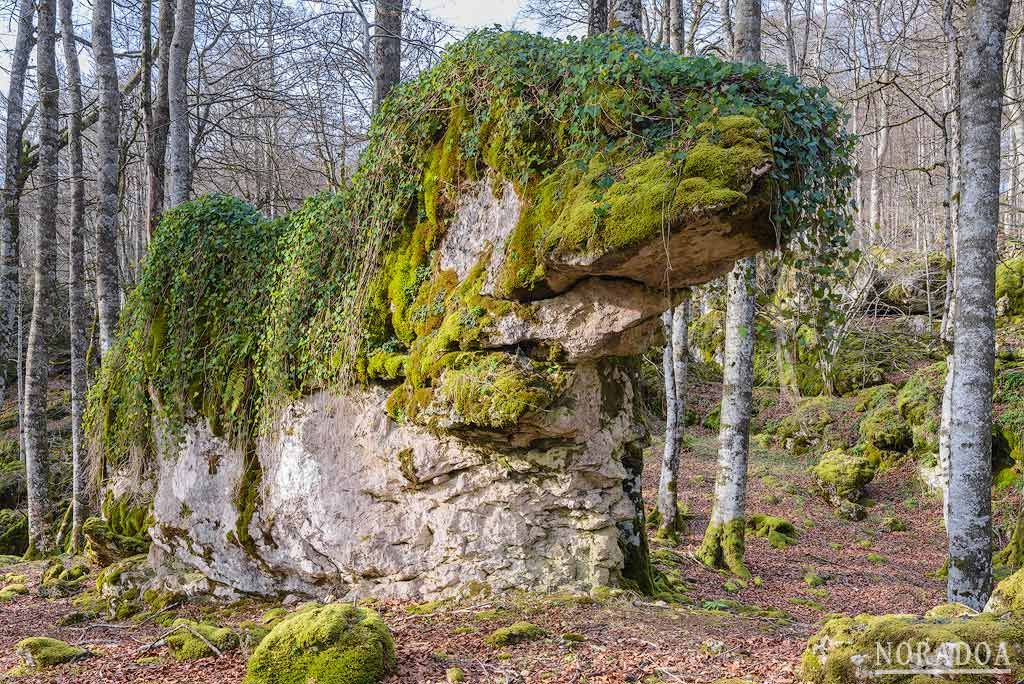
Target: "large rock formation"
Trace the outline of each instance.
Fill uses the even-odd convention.
[[[124,314],[122,342],[107,359],[89,405],[88,422],[97,469],[113,476],[115,489],[153,500],[152,561],[164,572],[195,571],[241,592],[355,596],[440,596],[524,588],[577,588],[628,582],[651,589],[640,490],[642,429],[629,357],[650,346],[661,312],[677,302],[676,289],[724,274],[735,260],[773,246],[790,230],[772,197],[801,198],[838,164],[842,143],[822,153],[808,136],[842,141],[842,120],[821,94],[762,68],[680,58],[615,36],[568,44],[517,34],[483,33],[454,48],[438,68],[399,90],[375,121],[370,143],[351,186],[337,195],[317,197],[283,220],[268,221],[239,200],[212,195],[169,211],[159,230],[141,282]],[[812,128],[794,139],[788,120],[798,111]],[[842,207],[842,183],[816,196]]]

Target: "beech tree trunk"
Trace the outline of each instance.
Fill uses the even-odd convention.
[[[374,87],[373,110],[377,111],[386,95],[399,83],[401,76],[401,45],[403,0],[377,0],[375,15],[374,50]]]
[[[669,47],[672,51],[681,54],[685,51],[685,20],[683,0],[668,0],[668,16],[667,21],[668,25]]]
[[[96,253],[96,278],[100,350],[104,356],[113,344],[120,311],[120,292],[117,242],[118,236],[118,182],[120,111],[120,92],[111,35],[112,0],[95,0],[92,19],[92,42],[98,86],[98,126],[96,141],[98,163],[97,176]]]
[[[734,35],[732,19],[732,3],[728,0],[719,0],[719,8],[720,20],[725,41],[724,51],[728,54],[734,54],[734,44],[735,40]]]
[[[879,93],[878,135],[875,150],[875,161],[871,179],[870,194],[869,235],[872,244],[878,244],[881,234],[882,211],[881,206],[882,199],[881,182],[882,168],[889,144],[889,113],[888,104],[883,96]]]
[[[10,68],[6,115],[5,141],[6,145],[2,214],[0,218],[0,399],[8,399],[8,387],[18,382],[20,359],[18,316],[20,289],[19,218],[22,181],[21,155],[23,136],[22,127],[25,79],[33,43],[33,20],[36,4],[31,0],[21,0],[18,5],[18,24]],[[19,391],[19,418],[21,408]]]
[[[609,16],[608,25],[609,29],[617,29],[643,35],[642,16],[642,5],[641,0],[610,0],[613,6]]]
[[[742,578],[750,575],[743,561],[745,542],[745,507],[749,434],[752,405],[756,259],[749,257],[737,262],[728,277],[728,295],[726,313],[725,357],[723,367],[723,392],[720,425],[718,467],[711,518],[697,557],[708,566],[726,569]],[[734,58],[745,63],[759,62],[761,58],[761,0],[740,0],[736,6],[736,30],[734,38]]]
[[[1002,61],[1009,6],[1008,0],[981,0],[969,6],[961,78],[960,112],[962,117],[961,200],[956,245],[954,335],[954,372],[951,385],[950,474],[948,502],[949,568],[947,591],[949,600],[981,610],[991,591],[991,438],[995,332],[995,266],[999,211],[1000,151],[1000,131],[1002,107]]]
[[[46,341],[50,327],[55,290],[52,278],[55,268],[55,253],[58,195],[58,148],[59,96],[55,54],[56,32],[55,0],[38,0],[37,65],[40,106],[39,135],[40,152],[37,173],[38,185],[38,213],[33,271],[34,284],[33,307],[30,323],[25,382],[26,468],[29,528],[29,557],[45,554],[51,550],[49,479],[49,452],[46,409],[48,377],[48,360]]]
[[[195,17],[195,0],[179,0],[175,12],[173,39],[170,47],[168,85],[169,119],[169,135],[168,162],[170,177],[169,207],[173,207],[188,200],[191,190],[191,161],[189,113],[187,95],[187,76],[190,54],[193,46]]]
[[[158,19],[158,75],[156,93],[149,99],[151,115],[146,141],[147,187],[146,219],[150,237],[155,230],[164,207],[165,191],[165,164],[169,130],[169,111],[168,90],[170,55],[170,46],[173,41],[175,4],[173,0],[161,0]],[[150,76],[147,69],[143,78]]]
[[[659,482],[657,505],[660,520],[658,535],[669,540],[677,540],[683,526],[678,507],[678,473],[685,425],[688,361],[688,324],[690,312],[690,295],[687,291],[686,298],[673,310],[666,311],[663,317],[666,339],[663,363],[665,380],[666,416],[665,444]]]
[[[68,148],[70,156],[71,192],[71,212],[69,228],[69,310],[72,450],[72,512],[70,536],[72,549],[77,552],[82,546],[82,529],[86,508],[86,478],[82,423],[87,383],[85,356],[87,347],[85,318],[86,306],[84,287],[84,246],[85,188],[82,145],[82,119],[83,103],[80,72],[73,23],[73,0],[60,0],[59,7],[68,96],[70,106],[68,132]]]

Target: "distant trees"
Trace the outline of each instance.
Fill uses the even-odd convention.
[[[999,213],[1000,173],[1000,136],[1003,94],[1003,54],[1009,7],[1008,0],[981,0],[968,6],[959,109],[962,120],[961,195],[958,229],[956,239],[954,335],[950,393],[950,473],[948,497],[949,574],[947,591],[949,600],[981,610],[991,592],[992,536],[991,469],[992,437],[992,401],[995,343],[995,274]]]

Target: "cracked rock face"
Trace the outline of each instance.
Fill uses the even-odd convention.
[[[155,485],[152,559],[157,566],[198,571],[214,582],[245,593],[352,597],[370,596],[416,598],[471,595],[517,589],[584,589],[631,580],[647,563],[639,479],[643,439],[628,356],[645,351],[660,332],[659,315],[680,300],[673,288],[702,282],[726,272],[734,261],[775,243],[761,206],[702,209],[683,230],[597,257],[551,251],[544,256],[543,279],[532,292],[498,297],[496,276],[510,253],[510,240],[525,207],[511,184],[486,178],[466,188],[434,256],[439,270],[464,283],[485,267],[481,295],[508,303],[485,315],[470,349],[460,348],[474,366],[444,365],[426,388],[392,376],[337,394],[326,390],[294,401],[283,408],[273,426],[248,455],[214,435],[203,418],[188,426],[181,442],[162,448]],[[416,356],[411,352],[400,361],[410,365]],[[525,398],[502,396],[515,390]],[[398,411],[392,398],[404,397]]]

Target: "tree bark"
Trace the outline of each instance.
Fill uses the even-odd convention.
[[[614,5],[609,15],[608,25],[609,29],[616,29],[635,33],[642,36],[643,34],[642,15],[642,5],[641,0],[609,0]]]
[[[169,130],[169,109],[168,90],[170,55],[170,46],[173,40],[175,4],[173,0],[161,0],[158,21],[158,76],[156,93],[151,100],[151,125],[147,131],[147,189],[146,220],[150,238],[155,230],[164,207],[165,193],[166,154]],[[147,70],[145,78],[150,74]]]
[[[25,79],[33,43],[33,19],[35,8],[34,0],[22,0],[18,5],[18,27],[11,61],[7,102],[5,139],[6,145],[2,214],[0,218],[0,399],[8,399],[7,388],[19,378],[20,359],[18,325],[18,311],[20,292],[19,213],[22,183],[21,153],[23,144],[23,119]],[[19,401],[19,416],[22,408]]]
[[[55,0],[38,0],[38,14],[37,68],[40,105],[39,137],[40,145],[40,159],[37,174],[39,184],[38,213],[33,270],[34,284],[33,307],[30,323],[25,379],[26,467],[29,528],[29,558],[48,553],[53,545],[50,532],[49,457],[46,408],[48,377],[48,358],[46,346],[55,294],[52,276],[54,272],[58,195],[58,140],[59,96],[55,53],[56,33]]]
[[[674,310],[667,311],[663,316],[663,323],[665,327],[666,343],[664,354],[664,367],[666,402],[666,420],[665,443],[660,476],[657,506],[660,520],[658,534],[665,539],[676,540],[683,527],[678,508],[678,475],[685,421],[688,361],[688,326],[690,311],[690,296],[687,292],[686,297]]]
[[[685,17],[683,0],[668,0],[668,16],[667,21],[668,25],[669,47],[672,51],[681,54],[685,51]]]
[[[608,28],[608,0],[590,0],[588,16],[588,36],[594,36],[606,32]]]
[[[82,548],[82,527],[86,510],[86,488],[85,457],[82,429],[82,419],[87,387],[85,357],[87,343],[85,322],[86,308],[84,285],[84,248],[85,188],[82,143],[82,113],[84,108],[79,65],[73,25],[73,0],[59,0],[61,31],[70,106],[68,147],[70,156],[71,192],[71,213],[69,231],[69,308],[72,452],[72,511],[70,536],[72,549],[76,552]]]
[[[188,200],[191,192],[191,159],[189,114],[187,94],[187,76],[190,54],[193,46],[195,17],[195,0],[179,0],[175,12],[173,39],[170,47],[168,85],[169,119],[169,163],[170,181],[169,206],[173,207]]]
[[[730,55],[734,53],[734,35],[732,19],[732,3],[728,0],[719,0],[719,8],[720,18],[723,34],[725,41],[725,53]]]
[[[951,385],[950,466],[948,531],[950,558],[947,591],[949,600],[982,609],[991,591],[991,438],[995,332],[995,269],[999,211],[1000,133],[1003,94],[1002,81],[1003,52],[1009,6],[1008,0],[980,0],[968,6],[967,32],[961,76],[962,154],[961,158],[962,186],[955,266],[954,361],[955,370]]]
[[[119,200],[118,196],[120,105],[120,94],[111,34],[112,12],[112,0],[95,0],[92,19],[92,41],[98,85],[98,127],[96,142],[98,163],[97,176],[96,253],[96,279],[101,355],[105,355],[113,344],[120,311],[120,292],[117,242]]]
[[[875,160],[869,192],[870,196],[869,237],[872,244],[878,244],[881,236],[881,204],[882,200],[881,185],[882,166],[889,147],[889,108],[884,96],[879,92],[878,136],[875,151]]]
[[[373,111],[377,111],[387,94],[399,83],[401,76],[401,53],[402,13],[403,5],[402,0],[376,0],[374,43],[374,86]]]

